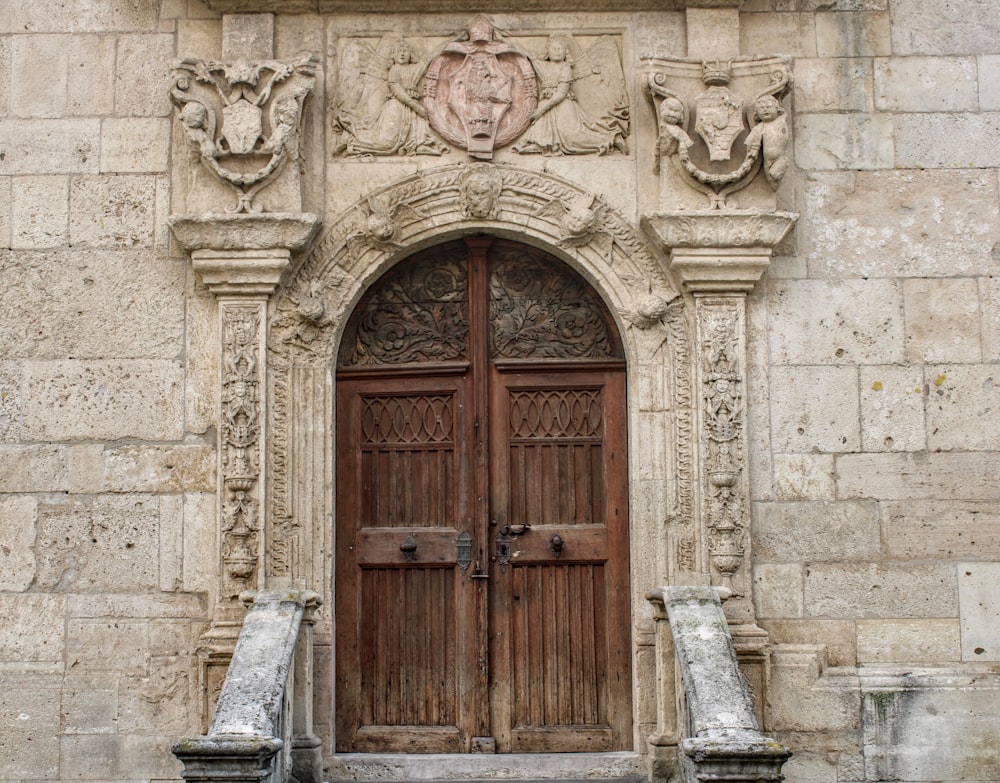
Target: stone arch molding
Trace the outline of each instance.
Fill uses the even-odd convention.
[[[672,442],[670,486],[664,488],[667,517],[640,521],[638,527],[647,543],[656,526],[670,540],[660,561],[648,564],[648,579],[695,568],[696,537],[691,493],[693,484],[691,354],[688,315],[660,260],[643,235],[599,197],[560,177],[505,165],[474,163],[428,169],[371,192],[332,221],[276,293],[271,311],[268,341],[270,419],[267,443],[269,530],[265,569],[272,584],[284,581],[318,587],[329,584],[330,522],[334,517],[332,452],[334,399],[333,368],[340,337],[350,312],[370,283],[397,261],[422,248],[472,233],[487,233],[528,243],[564,259],[591,281],[617,317],[629,359],[630,386],[645,365],[652,374],[671,368],[670,401],[659,408],[665,437]]]

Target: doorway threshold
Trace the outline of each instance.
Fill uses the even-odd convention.
[[[337,754],[327,759],[325,779],[329,781],[372,781],[391,783],[403,781],[468,781],[499,780],[536,781],[587,781],[606,780],[618,783],[635,783],[648,780],[645,757],[630,751],[615,752],[577,753],[467,754],[399,754],[353,753]]]

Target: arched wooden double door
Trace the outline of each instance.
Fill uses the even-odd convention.
[[[338,751],[385,752],[562,752],[619,750],[632,748],[625,379],[622,345],[608,311],[593,290],[563,263],[527,246],[488,237],[472,237],[422,251],[385,274],[361,301],[347,328],[338,361],[337,413],[336,702]]]

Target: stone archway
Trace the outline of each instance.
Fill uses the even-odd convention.
[[[319,647],[331,639],[334,496],[334,360],[346,318],[370,283],[396,261],[420,249],[461,236],[485,233],[535,246],[569,264],[592,284],[619,323],[628,365],[631,550],[634,682],[648,692],[656,689],[652,658],[640,649],[652,646],[652,624],[644,600],[645,591],[684,572],[697,573],[704,562],[693,496],[695,481],[693,373],[687,309],[665,274],[663,262],[639,232],[599,198],[564,179],[514,167],[466,163],[427,170],[370,193],[331,223],[273,298],[267,358],[270,417],[267,427],[265,576],[269,586],[305,584],[325,595],[317,629]],[[634,746],[641,749],[658,720],[649,699],[635,699]],[[317,683],[322,699],[333,711],[329,684]],[[321,735],[327,734],[322,713],[316,725]]]

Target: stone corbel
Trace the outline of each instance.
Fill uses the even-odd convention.
[[[700,490],[698,494],[703,558],[699,568],[726,600],[726,612],[732,622],[754,625],[754,615],[750,592],[750,508],[746,426],[746,297],[769,266],[772,250],[791,228],[798,216],[788,212],[728,212],[708,210],[701,212],[658,213],[643,217],[644,229],[658,241],[669,259],[670,268],[686,291],[693,295],[696,321],[696,382],[700,398],[697,408]]]

